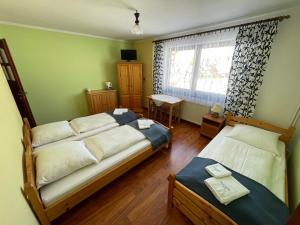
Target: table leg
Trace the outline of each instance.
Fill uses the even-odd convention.
[[[158,106],[154,104],[154,119],[157,120],[157,116]]]
[[[162,122],[162,115],[163,111],[162,113],[163,110],[161,106],[160,111],[160,122]]]
[[[181,104],[183,103],[179,103],[178,108],[178,123],[182,122],[181,121]]]
[[[171,128],[172,120],[172,118],[173,114],[172,116],[173,112],[173,105],[170,105],[169,114],[169,128]]]
[[[150,118],[151,102],[150,98],[148,98],[148,99],[148,118]]]

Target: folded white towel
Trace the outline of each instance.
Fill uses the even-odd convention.
[[[229,176],[232,174],[231,171],[227,170],[225,167],[218,163],[214,164],[213,164],[205,167],[206,171],[212,176],[218,178]]]
[[[235,200],[241,197],[250,193],[250,191],[233,177],[232,176],[229,176],[221,178],[216,178],[212,177],[207,179],[204,181],[206,185],[213,194],[222,204],[226,205]]]
[[[139,119],[137,120],[139,129],[145,129],[150,128],[153,123],[154,125],[154,121],[149,119]]]
[[[116,108],[113,113],[115,115],[121,115],[126,112],[128,112],[128,108]]]

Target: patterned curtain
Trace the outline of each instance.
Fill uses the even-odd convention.
[[[157,42],[159,43],[155,43],[154,50],[153,69],[153,93],[156,94],[162,94],[162,90],[163,74],[163,63],[164,59],[163,44],[162,42]]]
[[[230,112],[237,116],[249,117],[253,116],[256,104],[256,100],[258,95],[259,89],[263,81],[263,72],[265,69],[267,61],[270,55],[271,47],[274,37],[277,32],[278,20],[274,21],[266,22],[240,27],[236,40],[235,50],[233,56],[231,70],[229,76],[228,87],[225,102],[225,113]]]

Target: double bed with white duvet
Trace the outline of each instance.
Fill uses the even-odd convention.
[[[147,129],[139,129],[138,124],[137,116],[132,113],[117,116],[107,113],[99,114],[75,119],[69,122],[65,121],[56,122],[35,127],[31,129],[28,122],[25,118],[23,129],[24,135],[25,157],[24,156],[25,168],[24,193],[42,224],[47,225],[53,220],[98,190],[162,148],[169,148],[171,144],[171,134],[168,128],[156,122],[148,121],[154,123]]]
[[[42,202],[46,207],[52,204],[66,196],[95,178],[111,171],[117,166],[132,159],[146,149],[151,147],[151,143],[143,133],[129,125],[120,125],[112,116],[106,113],[101,113],[90,116],[77,118],[69,122],[64,121],[47,124],[33,128],[32,131],[33,147],[33,153],[36,163],[36,183],[39,190]],[[133,121],[127,119],[128,124],[135,121]],[[131,116],[130,118],[136,118]]]
[[[146,148],[151,146],[150,142],[145,136],[140,138],[135,138],[131,141],[126,143],[127,146],[121,146],[118,152],[116,152],[110,156],[96,161],[96,162],[81,168],[55,181],[50,183],[43,186],[39,189],[42,202],[47,207],[52,204],[66,196],[95,178],[107,173],[111,171],[117,166],[125,162],[130,160],[142,152]],[[91,137],[101,138],[102,137],[107,138],[108,135],[112,137],[116,135],[116,133],[120,128],[124,128],[122,134],[132,131],[131,133],[135,133],[134,129],[126,125],[120,127],[116,127],[112,129],[102,132],[97,135],[91,135],[80,140],[87,146],[87,140]],[[108,143],[113,143],[117,145],[121,145],[127,140],[122,139],[114,140],[108,139]],[[39,151],[43,151],[44,147],[40,147],[34,151],[37,156],[37,161],[38,159]],[[64,142],[48,144],[47,149],[51,148],[53,145],[57,146]],[[115,145],[110,147],[106,146],[107,150],[113,148]],[[101,151],[100,149],[94,148],[96,152],[97,151]],[[92,152],[91,148],[86,148],[91,152]],[[93,154],[94,157],[97,153]]]

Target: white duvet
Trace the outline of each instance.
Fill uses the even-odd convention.
[[[118,153],[139,142],[140,141],[145,139],[145,136],[134,128],[128,125],[124,125],[113,129],[88,138],[84,140],[86,146],[96,158],[100,161],[113,155]]]
[[[143,151],[147,147],[152,145],[148,139],[144,139],[123,151],[108,158],[104,159],[100,162],[83,168],[50,184],[48,184],[40,189],[40,193],[42,201],[45,206],[49,206],[59,200],[81,187],[95,179],[95,177],[100,177],[111,171],[117,166],[130,160]]]
[[[278,147],[278,151],[280,152],[280,156],[276,156],[269,152],[249,145],[226,136],[233,127],[226,126],[200,153],[198,156],[215,160],[237,172],[250,178],[265,186],[267,188],[283,201],[285,201],[285,170],[286,166],[285,155],[285,146],[283,142],[279,142]]]

